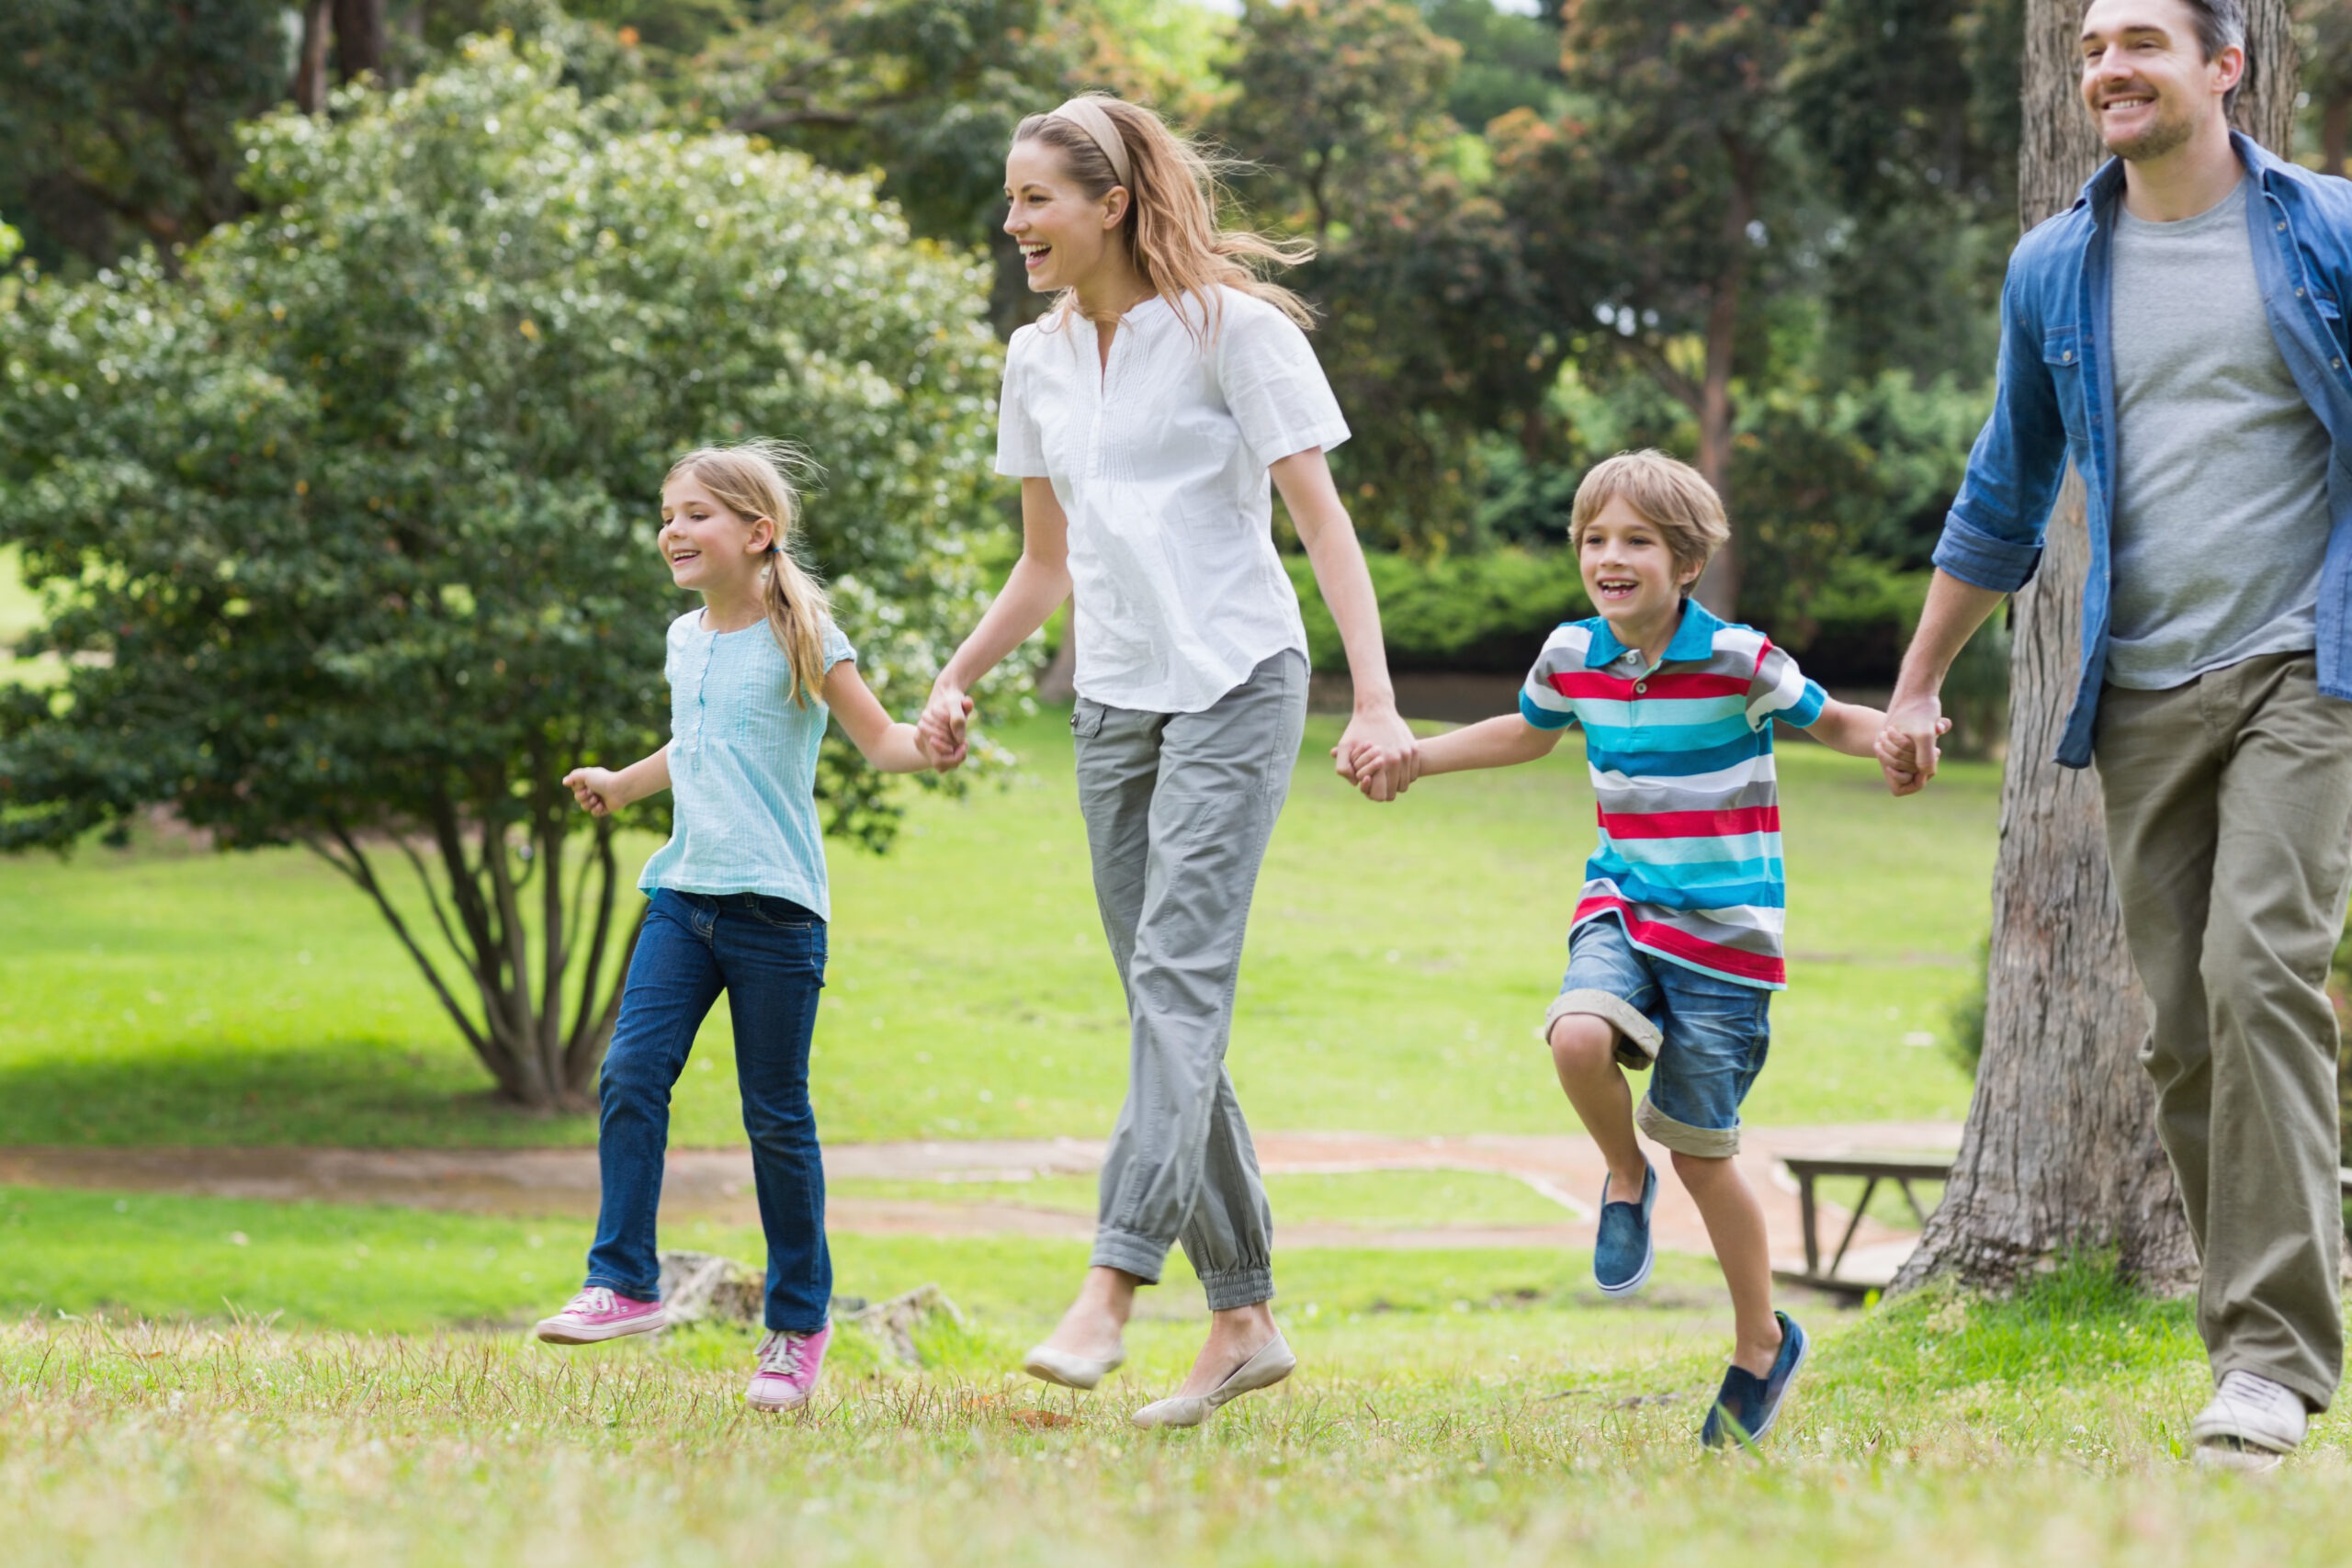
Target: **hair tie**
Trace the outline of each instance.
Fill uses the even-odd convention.
[[[1095,142],[1111,164],[1119,184],[1133,190],[1131,161],[1125,145],[1114,120],[1102,107],[1101,97],[1090,96],[1070,98],[1050,113],[1050,118],[1061,118],[1078,126]]]

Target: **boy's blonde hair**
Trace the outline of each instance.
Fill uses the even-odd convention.
[[[1678,568],[1703,567],[1730,536],[1724,503],[1712,485],[1691,466],[1655,449],[1619,453],[1590,468],[1576,491],[1572,510],[1571,544],[1579,551],[1588,527],[1612,499],[1622,499],[1659,531]]]
[[[829,616],[829,598],[822,585],[797,560],[793,535],[799,514],[799,496],[791,476],[811,472],[814,467],[797,449],[780,442],[754,441],[733,446],[699,448],[676,460],[663,483],[684,476],[703,485],[716,501],[747,523],[767,518],[775,528],[762,586],[767,623],[788,665],[787,696],[805,708],[824,681],[823,630]]]

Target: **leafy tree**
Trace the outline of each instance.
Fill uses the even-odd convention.
[[[33,254],[52,266],[71,256],[106,264],[142,243],[169,249],[243,211],[233,125],[280,99],[289,87],[288,58],[280,0],[13,0],[0,10],[0,209],[18,216]]]
[[[687,445],[758,434],[803,442],[828,473],[808,511],[809,543],[884,700],[912,701],[980,592],[972,566],[999,352],[982,320],[979,274],[908,233],[871,186],[732,136],[628,131],[557,84],[560,62],[477,41],[449,69],[396,95],[341,97],[332,122],[285,112],[249,130],[248,192],[264,210],[188,251],[181,281],[141,261],[79,288],[36,278],[0,325],[0,534],[57,606],[40,643],[73,659],[61,689],[8,692],[0,728],[0,847],[64,846],[160,801],[231,848],[306,843],[373,898],[508,1099],[539,1106],[577,1102],[602,1059],[636,922],[623,919],[614,825],[576,812],[557,779],[576,761],[635,759],[663,739],[663,628],[684,607],[652,556],[655,496],[669,460]],[[831,826],[879,841],[891,818],[876,778],[833,745],[820,777]],[[410,864],[424,892],[395,898],[393,861]]]

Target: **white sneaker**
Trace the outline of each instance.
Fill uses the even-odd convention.
[[[2275,1466],[2284,1455],[2298,1448],[2307,1432],[2308,1414],[2300,1393],[2247,1371],[2232,1371],[2222,1375],[2212,1401],[2192,1420],[2188,1435],[2199,1464],[2225,1469],[2263,1470]]]

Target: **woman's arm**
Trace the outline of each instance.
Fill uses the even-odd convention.
[[[966,723],[972,705],[965,692],[1043,625],[1051,613],[1069,596],[1071,582],[1068,563],[1068,520],[1048,479],[1026,477],[1022,483],[1023,543],[1022,554],[992,604],[936,678],[930,699],[917,725],[922,745],[933,764],[945,771],[960,764],[966,754]]]
[[[1309,558],[1320,591],[1341,636],[1353,686],[1353,712],[1335,752],[1338,772],[1376,800],[1391,799],[1410,783],[1393,759],[1414,744],[1411,733],[1397,712],[1385,653],[1375,593],[1350,517],[1333,484],[1324,453],[1319,447],[1293,454],[1272,464],[1271,472]],[[1354,761],[1360,750],[1380,752],[1369,783],[1361,778]]]
[[[824,677],[823,697],[832,716],[869,763],[881,772],[898,773],[920,772],[934,766],[913,724],[893,721],[864,682],[854,660],[844,659],[836,662]]]
[[[671,787],[667,745],[620,772],[596,767],[576,768],[565,775],[561,782],[571,790],[582,807],[601,818],[628,805]]]

